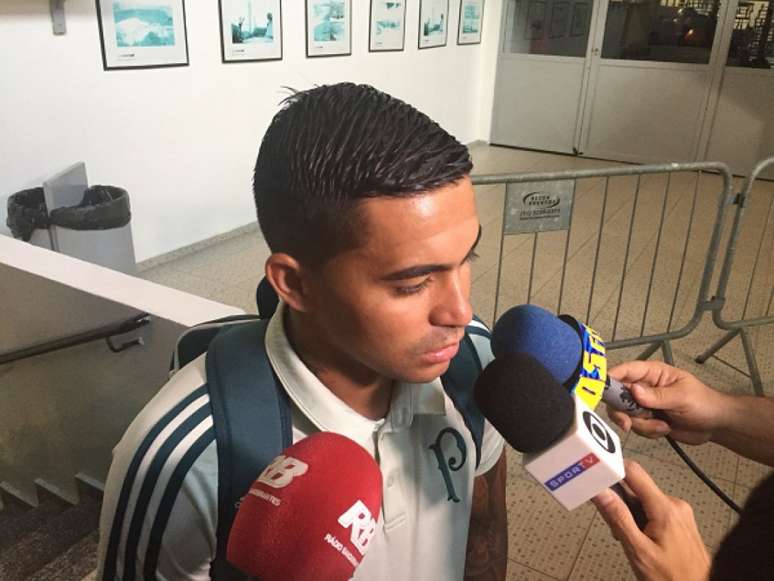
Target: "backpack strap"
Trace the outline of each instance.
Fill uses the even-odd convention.
[[[476,469],[480,464],[484,427],[484,417],[474,400],[473,389],[476,380],[482,369],[482,364],[470,335],[466,330],[466,334],[460,343],[458,354],[453,358],[447,371],[441,378],[444,389],[461,415],[472,436],[476,450]]]
[[[256,315],[247,314],[245,315],[234,315],[213,320],[198,324],[184,331],[178,338],[170,361],[170,377],[196,358],[207,351],[211,342],[224,327],[259,319]]]
[[[226,561],[226,549],[229,533],[241,499],[260,472],[275,457],[292,443],[292,428],[288,396],[272,369],[266,351],[264,342],[268,321],[262,320],[226,326],[212,341],[206,354],[206,372],[216,436],[218,457],[218,511],[216,556],[211,569],[212,578],[219,581],[242,580],[247,577]]]

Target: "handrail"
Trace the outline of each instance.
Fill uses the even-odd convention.
[[[60,350],[80,345],[105,338],[110,350],[117,353],[135,345],[143,345],[142,338],[137,338],[117,345],[112,342],[113,337],[127,333],[142,327],[150,323],[151,319],[149,314],[143,312],[123,321],[103,326],[92,330],[61,338],[48,341],[43,343],[4,353],[0,353],[0,365],[9,363]]]

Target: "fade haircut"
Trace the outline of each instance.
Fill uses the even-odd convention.
[[[368,85],[341,83],[294,93],[283,101],[283,106],[273,119],[262,141],[255,168],[253,184],[258,221],[271,252],[285,252],[303,261],[317,265],[344,249],[355,247],[364,234],[357,204],[368,198],[415,196],[457,181],[470,173],[472,165],[467,148],[428,117],[411,106]]]

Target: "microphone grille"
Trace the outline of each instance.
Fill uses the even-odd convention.
[[[524,453],[539,452],[549,447],[566,433],[574,419],[574,402],[562,385],[533,357],[526,353],[506,353],[489,363],[477,379],[474,390],[475,400],[483,414],[514,449]]]

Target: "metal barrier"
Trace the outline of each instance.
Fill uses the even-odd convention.
[[[774,167],[774,157],[759,162],[744,183],[743,188],[736,198],[737,210],[735,214],[724,261],[721,270],[715,299],[719,304],[712,314],[715,326],[728,332],[695,359],[699,363],[703,363],[711,356],[750,377],[757,395],[763,395],[763,385],[749,331],[751,328],[774,323],[774,220],[774,193],[769,192],[768,204],[765,196],[753,193],[753,189],[760,174],[769,167]],[[749,375],[737,367],[714,354],[736,337],[740,337],[744,354],[749,370]],[[737,282],[731,292],[733,296],[729,299],[729,281]],[[753,216],[748,216],[745,220],[747,224],[743,227],[743,216],[750,213],[753,204]],[[750,264],[739,264],[739,257],[749,259]],[[762,223],[751,222],[754,218],[765,216]],[[762,267],[762,260],[768,260],[768,265]],[[738,310],[741,304],[741,313],[728,311]],[[769,238],[768,252],[764,249]],[[742,294],[744,302],[731,299],[741,299]]]
[[[506,185],[496,276],[495,319],[502,299],[506,304],[534,303],[559,312],[566,311],[587,322],[606,338],[609,349],[648,345],[639,358],[648,358],[660,348],[666,361],[673,362],[670,341],[684,337],[697,327],[705,311],[719,309],[720,303],[709,296],[726,209],[733,203],[731,172],[724,163],[699,162],[536,173],[473,176],[474,185]],[[697,212],[697,208],[714,208],[712,212]]]

